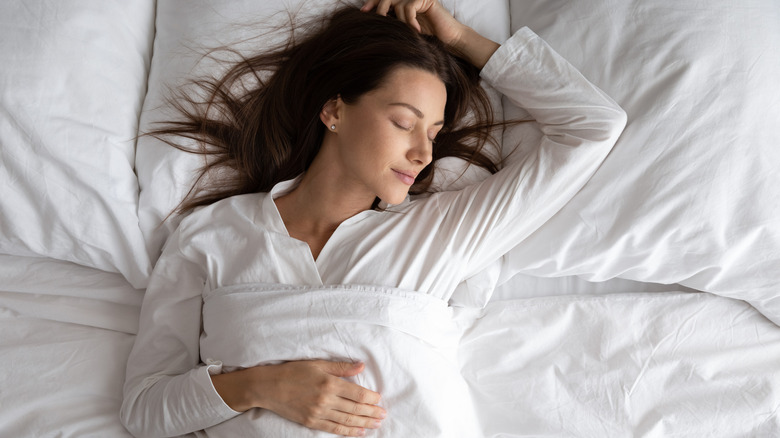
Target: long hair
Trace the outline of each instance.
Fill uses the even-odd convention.
[[[202,101],[180,92],[171,103],[182,117],[147,133],[181,150],[206,155],[207,159],[191,189],[175,212],[183,213],[234,195],[269,191],[278,182],[293,178],[306,171],[316,156],[323,141],[325,129],[319,118],[320,111],[328,101],[338,96],[347,104],[353,103],[366,93],[378,88],[393,69],[400,66],[417,68],[435,74],[445,85],[447,93],[443,126],[436,139],[433,150],[433,162],[444,157],[458,157],[495,173],[498,167],[484,151],[485,144],[491,140],[490,130],[497,125],[486,93],[479,85],[479,71],[434,37],[420,34],[399,20],[372,13],[364,13],[353,7],[343,7],[318,25],[313,25],[301,41],[293,36],[284,44],[253,56],[242,56],[221,78],[193,81],[201,90]],[[429,191],[436,167],[431,164],[419,173],[409,193],[418,194]],[[198,148],[181,146],[176,140],[182,137],[195,140]]]

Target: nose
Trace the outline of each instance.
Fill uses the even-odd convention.
[[[423,166],[423,167],[429,164],[432,160],[432,142],[427,138],[427,133],[423,132],[422,135],[418,135],[414,137],[414,141],[409,150],[407,156],[408,159],[416,164]]]

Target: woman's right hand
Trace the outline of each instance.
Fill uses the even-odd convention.
[[[438,0],[365,0],[360,11],[366,12],[376,8],[376,14],[386,16],[392,7],[395,12],[397,18],[406,23],[421,33],[435,36],[446,44],[456,46],[466,27],[455,19],[452,14],[443,7]]]
[[[482,69],[494,52],[498,49],[499,45],[491,40],[481,35],[471,28],[459,22],[440,4],[439,0],[365,0],[360,11],[367,12],[375,8],[378,15],[386,15],[391,8],[395,11],[397,18],[411,26],[419,32],[435,36],[443,42],[455,48],[459,53],[463,57],[476,67]]]
[[[380,394],[347,381],[341,378],[355,376],[364,370],[364,364],[317,360],[288,362],[277,365],[260,366],[212,376],[212,380],[217,391],[231,409],[242,412],[254,407],[268,409],[283,417],[312,429],[320,430],[344,436],[364,436],[366,429],[377,429],[386,415],[385,410],[377,405],[380,399]]]

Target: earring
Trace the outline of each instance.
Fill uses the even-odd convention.
[[[336,127],[335,123],[334,125],[333,123],[330,127],[331,130],[334,131],[335,131]]]

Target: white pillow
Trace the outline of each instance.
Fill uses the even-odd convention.
[[[227,45],[252,52],[263,46],[264,39],[256,37],[275,24],[285,24],[288,17],[286,11],[298,11],[300,19],[328,13],[340,2],[333,0],[281,0],[268,1],[246,0],[231,1],[183,0],[167,0],[158,4],[154,53],[148,92],[141,120],[141,131],[149,131],[155,122],[171,120],[175,115],[166,107],[165,100],[171,90],[191,79],[224,72],[225,66],[202,56],[206,49]],[[179,151],[151,137],[141,137],[138,143],[136,166],[141,190],[139,216],[152,258],[156,259],[165,240],[180,221],[173,217],[160,226],[163,220],[179,203],[191,186],[195,172],[202,164],[202,158]],[[477,3],[464,0],[446,0],[442,3],[460,20],[493,39],[502,43],[509,35],[509,21],[508,6],[505,1],[493,0]],[[448,160],[446,167],[450,172],[442,173],[441,189],[449,188],[462,183],[453,181],[461,173],[459,163]],[[485,178],[481,171],[468,175],[472,179]],[[350,0],[349,4],[362,5],[362,1]],[[501,117],[501,106],[496,106],[497,116]],[[283,32],[275,36],[285,36]]]
[[[142,287],[151,269],[137,217],[138,184],[133,170],[135,137],[150,62],[153,33],[154,2],[108,2],[101,0],[85,0],[77,2],[53,2],[38,0],[0,1],[0,165],[0,254],[50,257],[122,274],[136,287]]]
[[[503,280],[517,272],[543,276],[578,275],[593,282],[615,277],[661,283],[679,283],[703,291],[746,300],[780,324],[780,151],[780,4],[775,0],[717,0],[695,4],[664,0],[606,0],[587,2],[531,0],[510,3],[513,30],[527,25],[623,106],[629,117],[628,127],[606,161],[582,191],[556,216],[505,258]],[[505,135],[504,145],[537,135],[530,126],[522,126]]]

